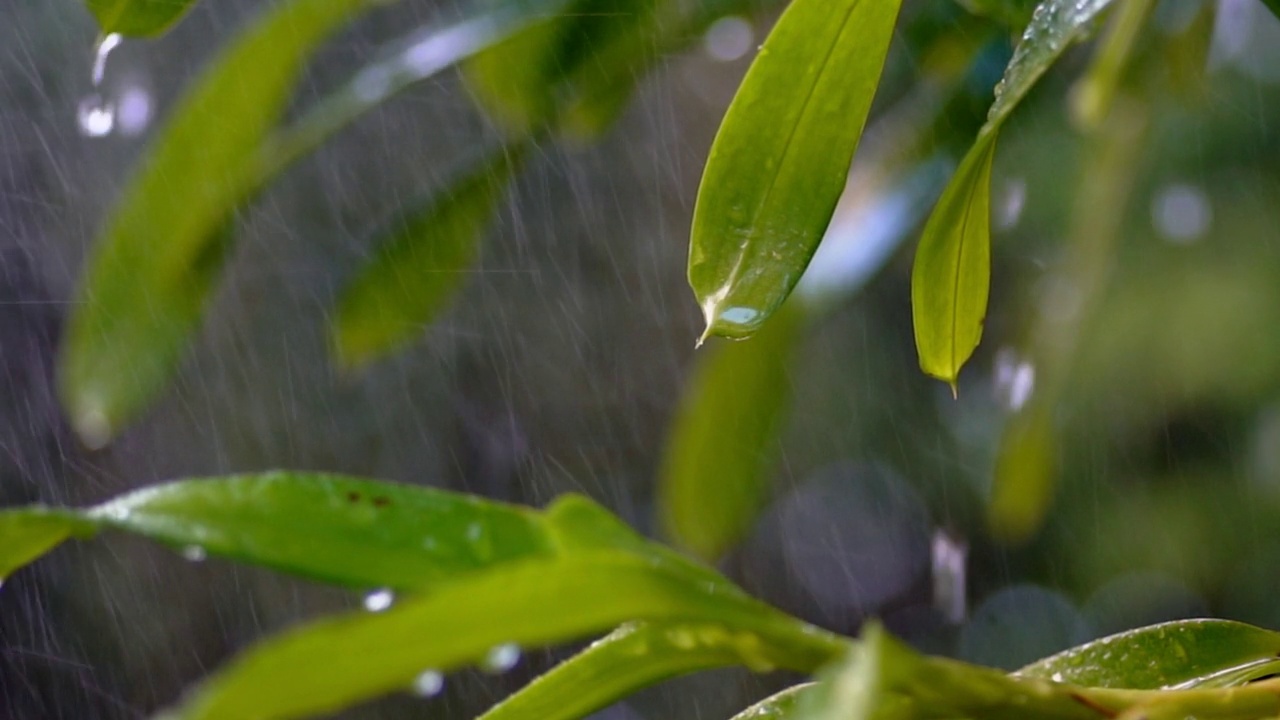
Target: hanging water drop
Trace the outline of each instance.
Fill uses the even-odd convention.
[[[100,86],[105,76],[106,65],[111,52],[121,44],[122,36],[118,33],[112,33],[100,38],[95,45],[94,58],[91,73],[92,84],[95,88]]]
[[[506,643],[495,647],[490,650],[481,664],[482,669],[491,673],[502,673],[511,670],[519,661],[521,654],[519,646],[513,643]]]
[[[411,687],[411,691],[414,695],[425,698],[434,697],[442,692],[445,684],[445,679],[442,673],[434,670],[429,670],[423,672],[416,677]]]
[[[388,589],[383,589],[370,593],[364,597],[363,604],[365,609],[370,612],[382,612],[390,608],[394,602],[394,593]]]
[[[102,137],[111,133],[115,126],[115,111],[114,104],[108,100],[100,93],[95,92],[80,101],[77,111],[77,120],[81,134],[87,137]]]

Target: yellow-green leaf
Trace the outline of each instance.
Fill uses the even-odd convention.
[[[423,205],[410,210],[390,224],[373,259],[342,292],[332,329],[334,346],[341,363],[348,366],[362,365],[421,335],[424,329],[466,279],[495,206],[524,151],[520,148],[501,148],[484,163]]]
[[[834,212],[878,86],[901,0],[794,0],[782,16],[753,63],[724,120],[711,151],[696,204],[689,261],[689,280],[707,321],[707,334],[740,338],[755,334],[792,291],[817,248]]]
[[[86,0],[87,6],[96,19],[104,34],[117,33],[129,36],[152,36],[160,34],[176,22],[194,5],[196,0]]]
[[[912,294],[914,330],[922,369],[928,374],[955,387],[959,371],[980,342],[987,306],[990,276],[989,220],[990,216],[990,179],[996,144],[996,134],[990,133],[981,137],[945,190],[926,225],[913,267]]]
[[[999,130],[1007,118],[1064,51],[1087,32],[1096,16],[1109,6],[1112,0],[1046,0],[1040,3],[999,84],[989,116],[976,141],[960,165],[926,225],[917,253],[912,279],[913,315],[916,341],[921,367],[926,373],[956,387],[959,372],[979,343],[986,314],[990,280],[990,176]]]

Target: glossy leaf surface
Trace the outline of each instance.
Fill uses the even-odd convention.
[[[175,23],[194,5],[196,0],[86,0],[86,4],[98,23],[103,34],[116,33],[129,36],[149,36],[158,35]]]
[[[746,533],[768,496],[770,473],[777,455],[778,435],[789,405],[790,392],[788,371],[802,324],[802,309],[790,306],[781,310],[752,343],[722,343],[703,351],[669,430],[659,477],[659,505],[667,535],[678,545],[705,559],[716,559]]]
[[[529,561],[467,578],[420,597],[411,598],[379,614],[358,613],[320,621],[257,645],[199,687],[180,708],[164,717],[185,720],[238,717],[293,718],[331,712],[379,695],[408,687],[424,670],[444,671],[480,662],[493,647],[509,644],[532,647],[575,639],[630,620],[708,621],[744,633],[743,640],[759,647],[785,648],[799,670],[812,670],[832,658],[844,644],[736,594],[722,594],[661,563],[623,553],[599,552],[549,561]]]
[[[333,327],[333,341],[338,356],[344,365],[362,365],[383,355],[418,336],[464,282],[478,255],[480,242],[501,195],[518,161],[519,151],[504,148],[423,206],[406,212],[389,226],[372,260],[341,294]]]
[[[1001,81],[988,120],[948,186],[925,227],[915,261],[912,280],[913,316],[916,342],[922,371],[955,387],[959,373],[979,343],[986,314],[990,281],[990,176],[998,135],[1002,124],[1064,51],[1087,32],[1093,21],[1112,0],[1046,0],[1039,5]]]
[[[202,552],[358,588],[420,589],[457,575],[516,560],[555,555],[558,544],[553,528],[535,511],[434,489],[320,474],[275,473],[205,480],[189,480],[143,489],[84,511],[25,509],[0,512],[0,569],[14,570],[73,534],[82,535],[105,529],[134,533],[178,548],[197,548]]]
[[[797,717],[797,709],[805,697],[814,690],[815,684],[806,684],[793,687],[778,693],[746,709],[734,716],[731,720],[791,720]]]
[[[1236,622],[1221,620],[1186,620],[1146,627],[1103,638],[1039,661],[1018,671],[1017,676],[1039,678],[1093,687],[1145,689],[1208,687],[1225,687],[1242,684],[1280,671],[1280,633]]]
[[[481,717],[481,720],[520,720],[526,718],[545,720],[576,720],[663,680],[695,672],[743,664],[759,671],[771,670],[776,661],[764,654],[770,650],[756,645],[749,635],[735,632],[713,624],[659,622],[655,623],[628,623],[540,677]]]
[[[879,82],[900,4],[899,0],[796,0],[787,8],[754,61],[725,118],[711,150],[695,208],[689,263],[689,280],[707,321],[707,334],[741,338],[754,334],[789,295],[809,262],[832,217]]]

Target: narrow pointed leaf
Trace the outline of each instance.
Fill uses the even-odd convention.
[[[341,362],[348,366],[359,366],[386,354],[419,336],[465,281],[478,256],[480,242],[509,179],[519,161],[520,149],[503,149],[420,208],[411,209],[390,225],[373,259],[341,294],[332,330],[335,349]]]
[[[247,717],[283,719],[330,713],[376,696],[406,688],[425,670],[445,671],[480,662],[492,647],[512,643],[528,648],[572,640],[632,620],[707,621],[751,636],[762,646],[785,648],[801,670],[811,670],[832,658],[845,646],[838,640],[812,632],[805,625],[737,595],[723,595],[648,559],[615,552],[576,556],[555,561],[530,561],[464,579],[426,595],[401,602],[386,612],[350,614],[313,623],[253,647],[197,688],[179,708],[163,716],[172,720],[197,720]]]
[[[103,34],[118,33],[128,36],[152,36],[160,34],[174,24],[194,5],[196,0],[86,0],[89,9],[97,21]]]
[[[952,179],[927,222],[915,259],[912,281],[913,322],[921,366],[927,374],[955,386],[959,371],[977,346],[981,338],[987,305],[990,279],[990,180],[996,145],[996,135],[989,134],[981,137]]]
[[[714,560],[742,538],[750,528],[769,493],[769,480],[778,449],[778,436],[789,405],[790,390],[788,372],[802,324],[802,309],[789,305],[781,310],[752,343],[725,343],[709,349],[700,357],[668,434],[659,476],[659,506],[666,532],[675,543],[704,559]]]
[[[38,508],[0,511],[0,577],[35,559],[72,534],[84,536],[103,529],[129,532],[179,548],[196,548],[211,556],[230,558],[356,588],[422,589],[452,577],[517,560],[555,555],[561,546],[551,525],[533,510],[422,487],[319,474],[275,473],[204,480],[187,480],[140,490],[83,511]]]
[[[1000,128],[1015,108],[1066,49],[1088,31],[1096,17],[1111,4],[1111,0],[1044,0],[1037,8],[998,88],[987,122],[944,193],[926,225],[917,253],[912,279],[913,317],[917,349],[923,371],[955,387],[959,372],[978,345],[987,309],[990,278],[990,174]]]
[[[1039,661],[1017,671],[1016,676],[1039,678],[1093,687],[1140,689],[1211,687],[1230,687],[1280,672],[1280,633],[1236,622],[1221,620],[1188,620],[1171,622],[1129,631],[1097,640]]]
[[[773,656],[781,649],[759,646],[749,634],[732,631],[716,624],[659,622],[655,623],[629,623],[536,679],[529,685],[482,716],[479,720],[518,720],[529,718],[544,720],[576,720],[664,680],[699,671],[742,665],[761,671],[803,663]]]
[[[813,684],[806,684],[793,687],[778,693],[746,709],[734,716],[731,720],[794,720],[799,717],[798,711],[807,696],[815,691],[817,686]]]
[[[808,264],[831,219],[841,193],[882,72],[901,0],[795,0],[782,15],[751,67],[726,116],[712,148],[696,203],[689,261],[689,280],[706,318],[707,334],[741,338],[754,334],[789,295]]]
[[[360,115],[392,95],[476,53],[542,16],[539,3],[506,6],[413,39],[394,53],[367,66],[346,85],[286,130],[275,129],[305,62],[323,39],[378,0],[290,0],[267,14],[219,56],[179,104],[167,126],[141,164],[100,236],[80,289],[82,301],[69,324],[59,370],[59,388],[63,404],[82,439],[91,446],[104,445],[160,392],[173,374],[231,247],[233,212],[282,171]]]

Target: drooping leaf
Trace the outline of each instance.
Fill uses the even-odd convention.
[[[424,671],[445,671],[482,661],[491,648],[512,644],[527,648],[571,640],[632,620],[710,622],[752,638],[762,648],[785,648],[785,656],[796,660],[797,669],[809,672],[841,652],[845,644],[740,595],[718,593],[661,563],[623,553],[599,552],[549,561],[528,561],[466,578],[428,594],[403,601],[385,612],[351,614],[316,622],[257,645],[195,689],[177,709],[163,716],[172,720],[195,720],[248,717],[283,719],[333,712],[372,697],[406,688]]]
[[[655,623],[628,623],[542,676],[482,716],[480,720],[518,720],[529,718],[544,720],[576,720],[658,682],[685,674],[717,668],[742,665],[760,671],[793,664],[770,657],[773,649],[760,646],[750,634],[732,631],[716,624],[659,622]]]
[[[987,122],[943,194],[923,232],[912,276],[913,315],[916,341],[921,367],[926,373],[952,385],[954,391],[960,369],[968,361],[981,338],[982,324],[986,315],[990,278],[990,173],[1000,128],[1015,108],[1067,48],[1089,31],[1095,18],[1110,5],[1111,0],[1044,0],[1038,7],[1000,83]]]
[[[996,133],[981,136],[951,180],[926,224],[913,266],[912,295],[914,330],[921,366],[926,373],[955,387],[959,372],[980,341],[987,307],[990,279],[989,219],[990,215],[990,180],[996,145]]]
[[[1103,638],[1041,660],[1017,671],[1015,676],[1039,678],[1093,687],[1143,689],[1231,687],[1280,672],[1280,633],[1226,620],[1185,620],[1146,627]]]
[[[196,0],[86,0],[86,4],[98,23],[103,34],[117,33],[128,36],[152,36],[160,34],[174,24],[194,5]]]
[[[798,717],[797,711],[806,696],[815,691],[816,685],[812,684],[796,685],[767,698],[735,715],[731,720],[793,720]]]
[[[783,14],[751,67],[726,116],[712,148],[695,207],[689,263],[689,280],[706,318],[707,334],[741,338],[755,333],[788,296],[808,264],[835,210],[881,75],[901,0],[795,0]]]
[[[271,135],[303,67],[316,46],[351,17],[375,4],[377,0],[290,0],[269,12],[221,54],[177,106],[166,128],[150,150],[105,227],[87,267],[80,293],[82,300],[69,323],[58,373],[61,399],[80,437],[91,446],[104,445],[160,392],[173,373],[231,246],[231,221],[235,210],[290,164],[386,97],[471,55],[540,16],[537,4],[493,11],[411,42],[396,55],[370,65],[334,96],[290,128]]]
[[[523,152],[521,148],[503,148],[423,206],[409,210],[387,227],[373,260],[362,270],[341,294],[332,328],[335,351],[343,365],[358,366],[384,355],[416,337],[462,285],[477,256],[480,242],[498,201]]]
[[[204,480],[187,480],[140,490],[83,511],[40,508],[0,511],[0,578],[34,559],[71,535],[85,536],[102,529],[131,532],[172,546],[251,563],[356,588],[422,589],[452,577],[512,561],[556,555],[560,546],[553,530],[540,514],[528,509],[427,488],[321,474],[273,473]]]
[[[700,359],[669,429],[659,476],[659,506],[667,535],[680,546],[707,560],[714,560],[744,536],[768,496],[770,473],[777,455],[778,438],[790,396],[788,370],[803,323],[802,309],[788,304],[751,343],[724,343],[708,349]]]

